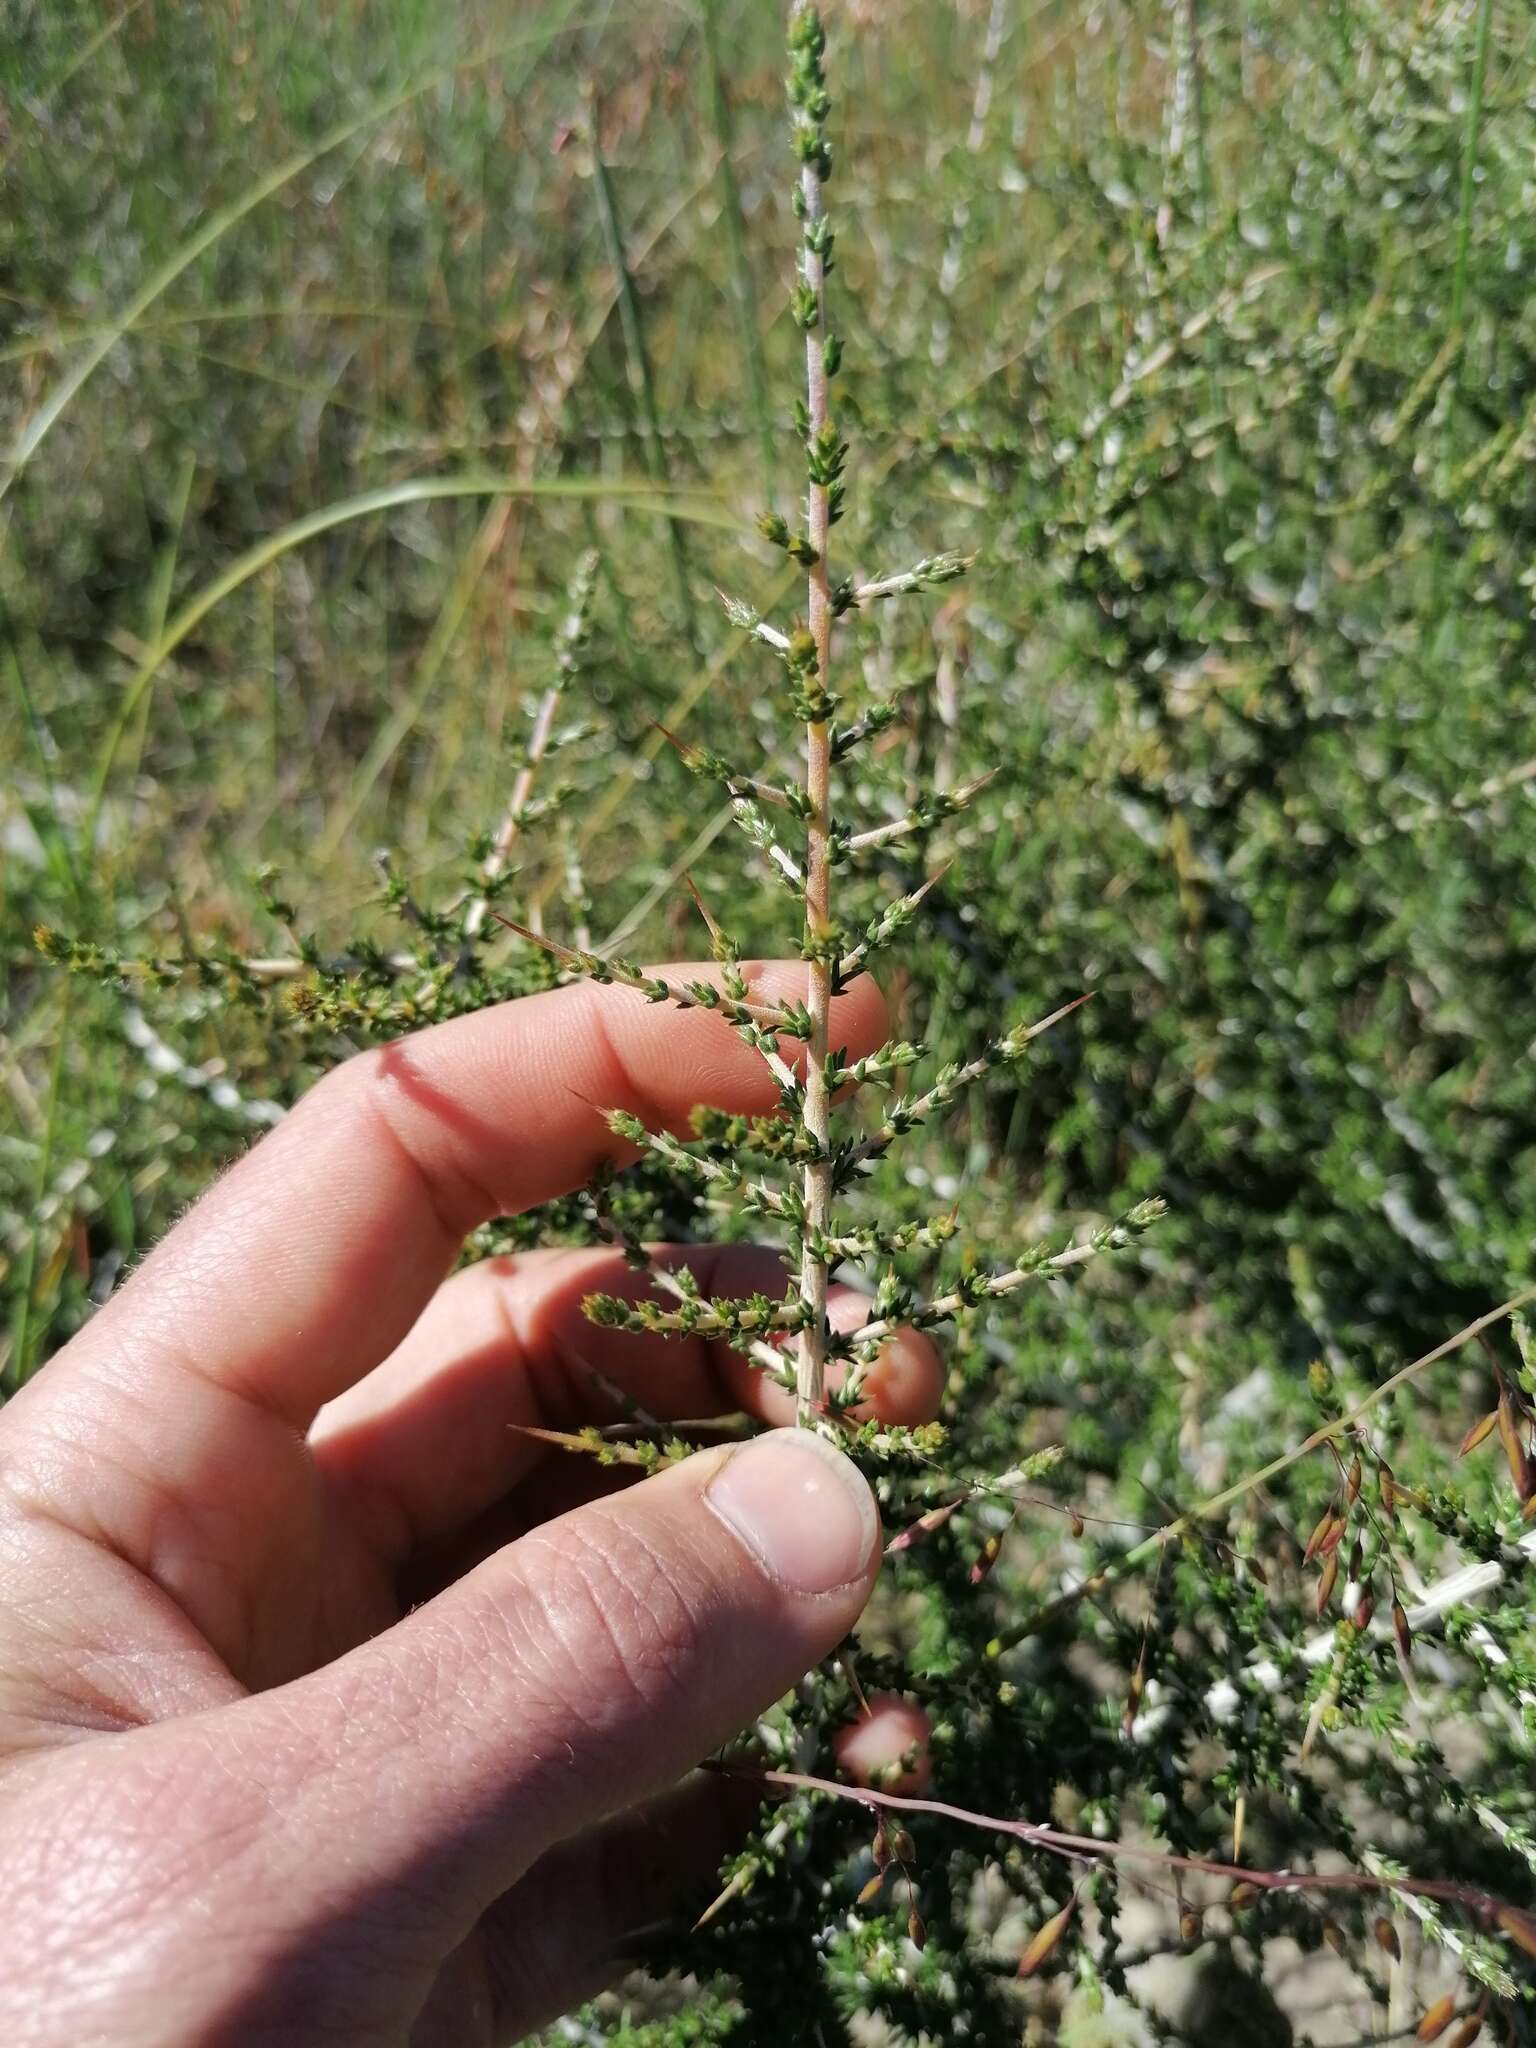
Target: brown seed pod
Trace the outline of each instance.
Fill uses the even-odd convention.
[[[909,1865],[915,1862],[915,1849],[912,1838],[905,1828],[899,1828],[891,1839],[891,1851],[893,1858],[904,1865]]]
[[[1002,1538],[995,1534],[988,1538],[970,1569],[969,1580],[972,1586],[982,1584],[990,1574],[1000,1553]]]
[[[1380,1467],[1378,1477],[1378,1488],[1381,1508],[1384,1516],[1389,1522],[1396,1521],[1396,1490],[1395,1479],[1390,1467],[1383,1462]]]
[[[1536,1915],[1511,1907],[1501,1907],[1495,1914],[1496,1923],[1503,1932],[1531,1957],[1536,1958]]]
[[[1391,1609],[1394,1632],[1400,1652],[1406,1661],[1411,1657],[1413,1637],[1406,1613],[1399,1599],[1394,1596]]]
[[[1348,1954],[1347,1938],[1341,1926],[1331,1918],[1324,1921],[1322,1929],[1322,1938],[1331,1951],[1341,1957]]]
[[[1254,1903],[1258,1896],[1258,1888],[1247,1881],[1241,1881],[1234,1886],[1228,1898],[1227,1903],[1230,1910],[1239,1911]]]
[[[1416,2039],[1423,2043],[1435,2042],[1447,2030],[1455,2016],[1455,1992],[1448,1992],[1435,2001],[1423,2014],[1416,2029]]]
[[[1022,1954],[1017,1969],[1017,1976],[1021,1979],[1031,1978],[1054,1953],[1065,1933],[1075,1909],[1076,1895],[1037,1930]]]
[[[1354,1582],[1358,1582],[1362,1576],[1363,1564],[1363,1539],[1357,1536],[1352,1547],[1349,1562],[1349,1579]]]
[[[1186,1908],[1180,1916],[1180,1937],[1185,1944],[1193,1944],[1201,1939],[1203,1928],[1202,1915],[1193,1909]]]
[[[964,1504],[962,1498],[927,1511],[896,1534],[885,1546],[887,1555],[898,1554],[943,1527]]]
[[[1477,2039],[1483,2029],[1484,2013],[1480,2010],[1469,2015],[1449,2038],[1446,2048],[1469,2048]]]
[[[884,1870],[878,1870],[866,1882],[857,1895],[856,1905],[860,1907],[867,1906],[876,1898],[883,1888],[885,1880]]]
[[[1368,1629],[1373,1618],[1375,1609],[1375,1597],[1368,1586],[1363,1590],[1355,1609],[1352,1619],[1357,1634],[1364,1635]]]
[[[1303,1554],[1303,1564],[1310,1564],[1319,1554],[1332,1533],[1338,1518],[1331,1504],[1317,1524],[1310,1537]]]
[[[1328,1556],[1318,1586],[1316,1600],[1316,1614],[1320,1618],[1329,1606],[1338,1580],[1339,1570],[1337,1553]]]
[[[1081,1514],[1075,1511],[1071,1514],[1070,1521],[1071,1533],[1075,1539],[1080,1539],[1085,1535],[1086,1525],[1084,1519]]]
[[[1383,1915],[1374,1919],[1372,1932],[1378,1947],[1395,1960],[1401,1959],[1401,1946],[1395,1926],[1387,1916]]]
[[[1348,1498],[1351,1504],[1358,1500],[1363,1480],[1363,1468],[1361,1458],[1356,1454],[1349,1470],[1347,1485]]]
[[[1466,1432],[1459,1447],[1458,1456],[1465,1457],[1482,1444],[1492,1434],[1498,1423],[1498,1412],[1495,1408],[1475,1422]]]
[[[915,1908],[909,1912],[907,1927],[908,1938],[917,1949],[922,1950],[926,1943],[926,1929],[924,1923]]]
[[[1131,1733],[1145,1689],[1146,1681],[1145,1658],[1146,1654],[1144,1645],[1132,1675],[1128,1689],[1126,1705],[1122,1717],[1122,1730],[1128,1737]]]
[[[1497,1411],[1497,1425],[1517,1496],[1523,1504],[1536,1492],[1536,1478],[1522,1438],[1513,1402],[1507,1390],[1501,1390]]]

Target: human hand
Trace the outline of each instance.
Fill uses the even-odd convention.
[[[583,1294],[638,1287],[616,1253],[579,1249],[492,1260],[445,1279],[470,1228],[577,1186],[620,1148],[591,1104],[625,1106],[653,1127],[682,1125],[695,1103],[766,1112],[775,1098],[767,1068],[711,1013],[654,1008],[627,991],[582,984],[454,1021],[346,1063],[213,1188],[97,1317],[0,1415],[0,2028],[9,2048],[195,2042],[507,2042],[592,1991],[636,1933],[665,1914],[678,1883],[706,1879],[730,1845],[725,1787],[677,1781],[833,1648],[861,1612],[879,1564],[879,1516],[855,1467],[804,1431],[702,1453],[638,1487],[541,1448],[511,1425],[613,1420],[607,1378],[664,1418],[738,1412],[788,1422],[793,1400],[721,1347],[595,1331],[579,1313]],[[898,1337],[870,1375],[871,1408],[891,1421],[925,1420],[938,1404],[939,1364],[926,1339]],[[697,1246],[681,1252],[716,1295],[783,1286],[773,1253]],[[862,1052],[881,1037],[883,1005],[867,979],[837,1001],[832,1040]],[[758,1000],[799,993],[801,968],[759,969]]]

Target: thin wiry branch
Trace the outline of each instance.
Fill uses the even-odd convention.
[[[954,553],[942,553],[919,561],[906,571],[855,586],[852,594],[853,602],[858,605],[938,587],[965,575],[976,559]]]
[[[798,1019],[788,1011],[755,1004],[733,996],[708,982],[673,983],[616,956],[603,957],[564,946],[492,910],[490,916],[521,939],[546,951],[575,977],[632,988],[654,1002],[667,1002],[683,1009],[714,1010],[733,1023],[762,1031],[802,1035],[803,1028]]]
[[[1047,1825],[981,1813],[940,1800],[857,1787],[804,1773],[732,1762],[714,1762],[708,1767],[724,1775],[742,1777],[771,1789],[811,1793],[881,1811],[933,1816],[986,1832],[1008,1836],[1067,1861],[1084,1864],[1123,1864],[1207,1875],[1268,1892],[1341,1892],[1398,1894],[1458,1906],[1483,1926],[1495,1926],[1527,1953],[1536,1955],[1536,1914],[1476,1887],[1456,1880],[1421,1878],[1382,1871],[1277,1871],[1062,1830]]]
[[[482,867],[482,881],[489,886],[504,872],[523,826],[539,769],[549,748],[555,721],[566,687],[578,668],[580,650],[586,638],[598,556],[590,550],[579,558],[568,590],[566,614],[555,640],[555,674],[537,706],[524,759],[515,780],[506,810]],[[465,910],[463,929],[465,940],[472,940],[483,927],[489,906],[486,893],[473,898]]]

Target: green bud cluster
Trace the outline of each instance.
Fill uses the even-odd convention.
[[[804,1309],[793,1296],[777,1301],[761,1293],[740,1299],[688,1297],[668,1307],[652,1299],[633,1300],[595,1292],[583,1298],[582,1309],[586,1318],[601,1328],[641,1334],[725,1340],[744,1348],[764,1338],[776,1338],[794,1334],[803,1326]]]
[[[789,1119],[734,1114],[701,1106],[694,1111],[691,1122],[695,1136],[704,1144],[730,1155],[748,1152],[755,1157],[783,1162],[803,1163],[821,1156],[821,1149],[799,1124]]]
[[[848,444],[839,437],[836,429],[830,422],[807,439],[807,472],[810,483],[828,490],[829,521],[834,524],[841,518],[845,505],[845,487],[841,480],[846,464]]]
[[[834,923],[820,930],[815,930],[808,925],[803,932],[799,957],[808,962],[818,962],[835,970],[842,957],[845,938],[841,928]]]
[[[805,724],[823,724],[830,720],[838,701],[827,687],[820,673],[815,641],[802,625],[791,634],[785,656],[790,686],[790,704],[797,717]]]
[[[857,1087],[872,1084],[890,1084],[897,1075],[918,1064],[926,1055],[926,1049],[918,1043],[907,1041],[889,1041],[871,1053],[849,1063],[841,1054],[828,1055],[827,1086],[833,1092],[846,1085]]]
[[[782,516],[772,511],[764,511],[757,519],[757,530],[772,545],[780,548],[804,567],[814,566],[819,560],[819,555],[802,528],[792,530]]]
[[[824,72],[825,32],[818,12],[813,6],[802,6],[792,16],[789,33],[790,70],[788,82],[788,96],[795,113],[793,136],[796,154],[802,163],[811,167],[823,181],[830,176],[832,165],[831,149],[823,132],[832,107]]]

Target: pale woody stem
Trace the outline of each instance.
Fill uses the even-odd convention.
[[[537,771],[549,744],[561,692],[558,684],[546,690],[539,706],[525,761],[517,776],[508,806],[482,870],[485,882],[492,883],[505,868],[520,830],[524,813],[531,797]],[[470,904],[464,926],[466,937],[473,937],[483,926],[488,910],[487,898],[479,896]]]
[[[809,965],[807,1003],[811,1029],[807,1045],[803,1123],[823,1158],[807,1166],[804,1177],[805,1243],[801,1254],[800,1291],[808,1315],[800,1337],[797,1385],[799,1423],[809,1425],[825,1400],[827,1265],[811,1246],[829,1231],[831,1215],[830,1102],[825,1078],[833,970],[827,960],[815,960]],[[805,900],[807,932],[812,940],[823,938],[830,928],[829,806],[831,750],[827,723],[807,725],[806,793],[809,806]],[[808,538],[817,555],[808,577],[808,627],[815,644],[819,680],[825,687],[829,673],[831,609],[826,561],[830,523],[828,487],[812,483],[808,491]],[[824,267],[822,256],[806,245],[802,252],[803,279],[814,293],[823,315],[806,333],[807,395],[811,442],[828,421],[827,375],[824,361]],[[821,180],[814,165],[804,164],[800,175],[807,230],[821,218]]]

